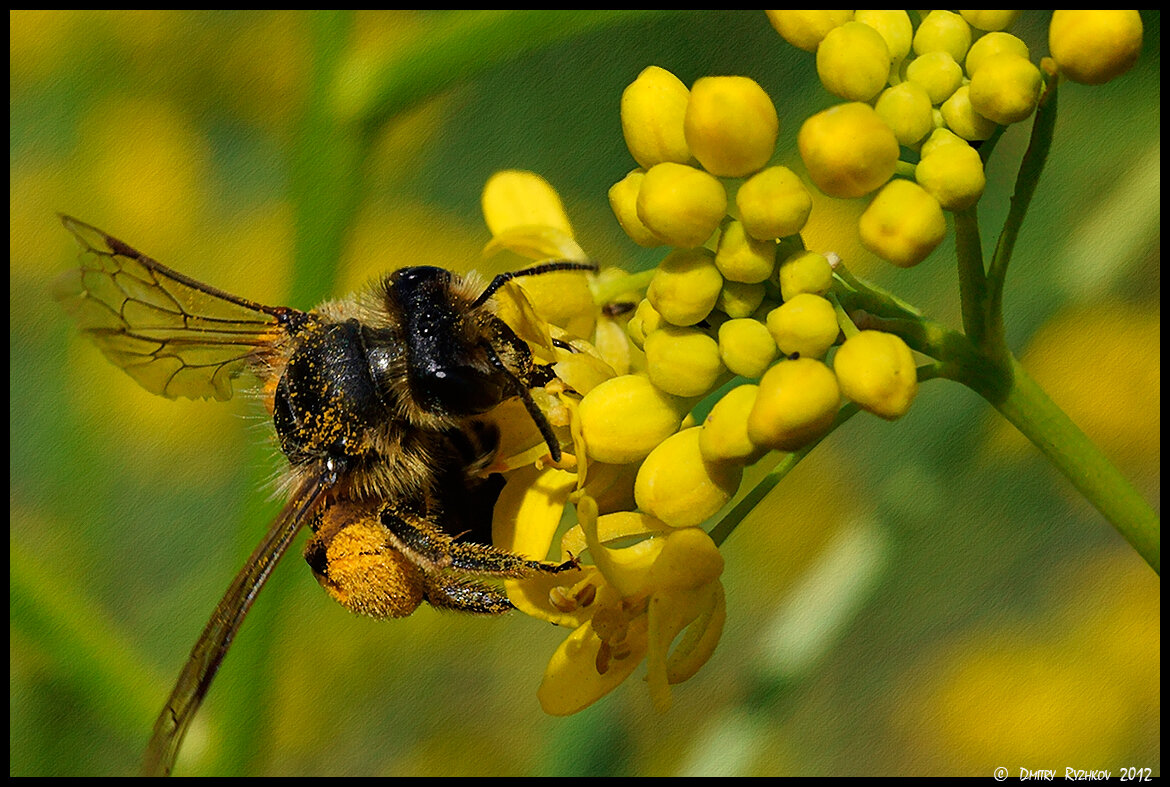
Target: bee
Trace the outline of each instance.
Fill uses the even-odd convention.
[[[257,378],[287,465],[288,500],[213,611],[155,725],[144,759],[144,773],[169,774],[187,729],[256,596],[303,525],[312,528],[304,556],[320,585],[349,610],[376,617],[404,617],[421,605],[492,616],[513,608],[503,590],[476,578],[526,576],[570,570],[577,563],[548,564],[491,547],[491,513],[504,480],[487,472],[499,444],[500,432],[484,415],[509,398],[519,397],[556,463],[562,458],[558,438],[530,392],[556,378],[550,365],[535,362],[530,346],[497,313],[492,298],[514,278],[563,271],[596,271],[594,264],[560,260],[497,276],[482,290],[445,268],[406,266],[382,278],[363,298],[326,303],[310,311],[253,302],[190,279],[90,225],[60,216],[80,244],[82,265],[58,279],[53,292],[106,357],[150,392],[167,397],[230,399],[235,378],[246,372]]]

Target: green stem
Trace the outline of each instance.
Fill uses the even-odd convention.
[[[982,390],[978,383],[971,387],[986,398],[999,412],[1031,441],[1115,527],[1160,576],[1160,518],[1128,481],[1025,371],[1015,358],[1010,358],[1011,382],[1004,397],[998,397],[994,391]]]
[[[1003,296],[1008,266],[1028,208],[1034,195],[1052,143],[1058,107],[1057,78],[1053,74],[1038,107],[1033,124],[1029,146],[1021,162],[1007,216],[988,270],[988,299],[985,305],[987,318],[986,334],[980,344],[991,348],[1002,348],[1002,354],[1007,355],[1003,323]]]
[[[984,342],[987,317],[984,307],[988,304],[988,285],[984,264],[976,206],[955,213],[956,249],[963,326],[968,337],[978,346]]]
[[[657,268],[652,268],[647,270],[629,274],[613,279],[601,282],[593,294],[594,302],[599,306],[603,306],[612,302],[620,296],[633,292],[645,292]]]
[[[801,460],[835,430],[847,421],[861,409],[857,405],[850,403],[841,408],[833,425],[826,434],[812,443],[795,452],[779,454],[773,469],[733,506],[708,533],[716,545],[720,547],[740,523],[779,482],[798,465]]]

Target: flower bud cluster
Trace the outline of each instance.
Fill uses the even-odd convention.
[[[1040,68],[1032,62],[1028,46],[1008,31],[1021,11],[921,11],[917,27],[906,11],[779,11],[766,12],[772,25],[790,44],[815,53],[818,76],[827,90],[847,102],[810,117],[801,128],[798,147],[813,183],[827,195],[847,199],[882,190],[859,227],[862,243],[875,254],[903,268],[918,263],[936,247],[945,233],[941,211],[962,211],[977,203],[985,184],[982,160],[973,146],[990,137],[997,128],[1027,120],[1037,108],[1045,84]],[[1136,62],[1142,43],[1142,22],[1137,10],[1062,10],[1053,13],[1048,35],[1052,67],[1071,80],[1088,84],[1101,84],[1125,72]],[[920,190],[889,182],[897,167],[900,149],[919,153],[914,178]]]
[[[911,350],[899,338],[883,333],[896,352],[860,333],[845,341],[831,290],[835,277],[828,257],[805,249],[799,237],[811,211],[811,194],[799,176],[785,166],[768,166],[779,131],[774,105],[757,83],[742,77],[705,77],[690,89],[666,70],[651,66],[622,94],[622,127],[631,153],[640,166],[610,190],[610,199],[620,223],[635,243],[674,246],[660,261],[626,328],[632,343],[644,352],[644,367],[608,380],[586,392],[576,412],[587,462],[635,466],[633,494],[637,508],[676,529],[697,526],[718,512],[737,492],[744,468],[771,450],[796,451],[820,439],[835,423],[844,396],[887,419],[904,415],[918,388]],[[899,142],[870,105],[856,101],[822,114],[823,123],[868,126],[871,133],[844,136],[806,124],[799,141],[814,140],[805,158],[811,174],[821,159],[836,192],[854,197],[869,193],[890,179],[899,156]],[[897,181],[885,208],[868,219],[878,224],[913,198],[935,204],[915,232],[937,243],[946,227],[936,201],[912,181]],[[694,426],[687,415],[697,403],[737,377],[744,383],[723,393],[702,423]],[[832,355],[859,342],[849,355],[862,360],[837,371]],[[919,247],[900,238],[899,264],[910,264]],[[845,32],[883,40],[873,28],[851,22],[865,29]],[[725,197],[730,178],[740,179],[733,201]],[[853,157],[851,169],[833,168],[843,157]],[[899,188],[916,190],[909,198]]]

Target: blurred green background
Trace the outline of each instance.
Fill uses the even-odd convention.
[[[705,74],[751,75],[773,96],[782,121],[776,161],[792,164],[800,119],[836,101],[817,85],[812,56],[784,44],[760,12],[620,14],[609,17],[502,17],[492,23],[505,34],[490,65],[465,35],[486,17],[424,13],[11,12],[10,42],[10,775],[108,775],[134,772],[153,721],[209,612],[279,506],[265,484],[279,465],[257,402],[173,402],[147,395],[84,340],[48,294],[52,279],[75,263],[75,247],[54,212],[77,215],[195,278],[258,301],[309,307],[289,291],[344,294],[400,264],[473,267],[488,236],[477,207],[481,184],[498,168],[535,169],[559,189],[583,246],[603,263],[644,268],[662,253],[637,248],[622,236],[604,195],[634,164],[621,141],[619,93],[648,64],[672,69],[687,85]],[[655,716],[639,673],[593,707],[567,720],[543,715],[534,695],[547,660],[566,633],[518,615],[488,622],[423,609],[405,621],[376,622],[355,617],[325,597],[296,553],[287,558],[256,605],[190,733],[178,774],[360,775],[988,774],[993,770],[1147,767],[1160,774],[1160,579],[983,400],[950,382],[933,381],[898,425],[858,416],[818,448],[725,543],[728,626],[711,662],[677,691],[671,713]],[[1018,247],[1005,298],[1011,342],[1035,377],[1155,504],[1160,502],[1160,18],[1146,15],[1146,45],[1135,71],[1105,87],[1064,86],[1054,149]],[[359,76],[403,51],[394,75],[410,85],[467,55],[455,84],[370,130],[360,191],[330,183],[332,146],[306,144],[305,106],[320,117],[317,64],[338,59]],[[957,284],[949,244],[910,272],[883,267],[857,246],[854,226],[862,204],[820,202],[806,234],[811,248],[838,251],[853,267],[949,324],[958,323]],[[331,271],[293,271],[295,223],[352,199],[356,208]],[[1013,128],[997,148],[980,212],[991,249],[1028,129]],[[1044,54],[1046,14],[1029,11],[1014,31]],[[290,160],[326,176],[307,184],[290,174]]]

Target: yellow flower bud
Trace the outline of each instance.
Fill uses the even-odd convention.
[[[954,144],[967,148],[971,147],[967,141],[957,135],[952,131],[944,127],[940,127],[935,129],[928,138],[922,145],[920,151],[920,157],[926,157],[948,145]]]
[[[736,203],[743,225],[749,236],[758,240],[769,240],[797,234],[805,225],[812,209],[812,198],[804,184],[796,174],[783,165],[765,169],[754,175],[741,185],[736,195]]]
[[[802,126],[798,135],[798,147],[803,161],[815,185],[827,195],[842,198],[863,196],[879,188],[894,174],[899,155],[899,146],[895,135],[868,104],[854,102],[835,106],[809,117]]]
[[[941,109],[946,125],[959,136],[970,141],[984,140],[990,137],[996,126],[995,122],[978,113],[971,104],[969,92],[969,85],[963,85],[954,92],[951,97],[944,102]]]
[[[854,14],[854,21],[865,24],[875,29],[882,37],[886,43],[892,65],[903,60],[911,50],[913,35],[913,25],[905,10],[856,10]]]
[[[747,435],[747,421],[758,392],[758,385],[741,385],[726,393],[711,409],[701,428],[699,439],[699,446],[702,456],[709,461],[729,461],[748,464],[758,460],[767,450],[753,443]]]
[[[1018,10],[998,10],[966,11],[960,10],[960,14],[972,28],[984,31],[998,31],[1005,30],[1013,24],[1022,12]]]
[[[1030,116],[1035,109],[1040,97],[1043,81],[1039,69],[1028,60],[1014,54],[1004,53],[986,59],[972,78],[969,87],[969,96],[973,109],[983,116],[1001,125],[1007,125],[1021,121]]]
[[[767,328],[781,352],[787,355],[798,353],[803,357],[822,358],[838,337],[839,328],[834,307],[826,298],[808,293],[800,293],[769,313],[767,317]]]
[[[485,184],[481,199],[482,209],[486,224],[493,236],[503,235],[509,230],[524,227],[552,227],[572,238],[572,229],[558,194],[546,180],[532,172],[513,170],[505,170],[493,174]]]
[[[635,483],[635,498],[639,508],[673,527],[680,528],[697,526],[716,513],[737,492],[742,475],[742,467],[732,463],[705,462],[699,449],[700,428],[694,427],[670,436],[652,451],[639,469]]]
[[[848,22],[828,32],[816,51],[816,65],[819,79],[829,92],[850,101],[868,101],[878,94],[886,84],[890,68],[890,52],[883,37],[873,28],[859,22]]]
[[[747,236],[743,224],[738,221],[731,221],[724,227],[715,256],[715,264],[724,278],[734,282],[755,283],[763,282],[771,276],[775,268],[776,244],[774,240],[756,240]]]
[[[585,395],[578,407],[581,430],[589,457],[599,462],[622,464],[641,461],[652,449],[677,430],[687,409],[684,403],[654,386],[646,377],[638,375],[622,375],[600,383]]]
[[[849,338],[838,350],[834,358],[834,368],[843,394],[866,410],[888,420],[896,420],[908,410],[916,395],[918,388],[916,367],[910,349],[900,337],[882,331],[865,330]]]
[[[946,234],[946,223],[939,202],[918,184],[899,179],[890,182],[874,199],[859,219],[858,229],[862,245],[878,256],[900,267],[911,267],[919,263],[940,244]]]
[[[653,234],[643,223],[637,214],[637,196],[646,172],[635,168],[624,178],[610,188],[608,194],[611,207],[623,231],[639,246],[652,247],[663,245],[664,241]]]
[[[1074,82],[1093,85],[1105,83],[1129,70],[1137,60],[1142,46],[1143,26],[1139,12],[1135,10],[1054,10],[1049,30],[1049,49],[1062,74]]]
[[[968,52],[965,63],[965,70],[969,78],[973,77],[982,63],[993,56],[1001,54],[1014,54],[1028,60],[1030,55],[1027,45],[1019,38],[1011,34],[1000,32],[993,32],[985,35],[974,42]]]
[[[633,157],[641,167],[648,169],[656,164],[669,161],[684,164],[690,160],[690,153],[683,131],[683,121],[690,93],[684,84],[671,72],[656,66],[650,66],[642,71],[634,82],[623,91],[620,104],[621,123],[627,146]]]
[[[947,210],[958,211],[969,207],[978,201],[986,184],[982,160],[978,153],[964,141],[952,135],[958,144],[945,144],[932,146],[929,153],[923,156],[915,171],[915,180]]]
[[[725,281],[717,302],[716,308],[731,318],[742,318],[750,316],[760,305],[765,295],[765,287],[763,283],[745,283],[729,281]]]
[[[718,343],[721,360],[732,373],[751,379],[758,379],[771,364],[777,353],[777,346],[767,327],[756,319],[744,318],[730,319],[721,325],[718,332]]]
[[[795,360],[783,361],[773,366],[761,379],[756,400],[749,414],[747,426],[748,436],[754,444],[776,450],[795,451],[824,435],[834,423],[840,404],[840,393],[836,377],[831,370],[820,361],[808,357]]]
[[[700,322],[710,313],[716,302],[723,284],[723,278],[716,266],[714,253],[704,248],[676,250],[667,255],[660,263],[647,290],[647,299],[664,320],[672,325],[687,326]]]
[[[690,397],[703,395],[713,388],[724,370],[717,341],[698,329],[667,326],[647,336],[644,345],[648,375],[651,382],[663,391],[677,396]]]
[[[627,324],[627,332],[633,342],[640,350],[643,346],[645,337],[666,324],[662,317],[647,299],[642,299],[639,303],[633,316]]]
[[[850,10],[769,10],[765,12],[774,29],[789,43],[805,51],[814,52],[827,33],[836,27],[849,21],[853,16],[854,12]]]
[[[657,590],[688,590],[701,587],[717,580],[722,573],[724,566],[724,560],[712,539],[705,531],[697,527],[683,527],[668,533],[661,551],[649,570],[649,583]]]
[[[970,26],[960,15],[944,10],[932,10],[921,23],[913,39],[913,51],[919,55],[940,51],[948,53],[956,63],[963,62],[971,42],[971,33]]]
[[[702,77],[693,85],[684,121],[686,140],[693,154],[708,172],[721,177],[744,177],[763,168],[772,156],[779,129],[778,117],[770,96],[754,81],[744,76]]]
[[[875,105],[876,112],[891,129],[901,145],[909,147],[919,142],[934,130],[932,107],[930,98],[925,89],[915,82],[905,81],[882,92]]]
[[[943,104],[961,85],[963,74],[961,66],[947,52],[932,52],[917,57],[906,66],[906,80],[920,85],[926,91],[933,105]]]
[[[802,293],[809,293],[817,295],[823,295],[828,292],[832,285],[832,266],[824,255],[809,251],[801,251],[790,256],[781,263],[779,270],[779,280],[782,297],[786,302]]]
[[[683,248],[696,247],[705,242],[715,230],[726,213],[727,205],[726,193],[722,184],[708,173],[683,164],[665,162],[656,165],[647,171],[639,189],[636,204],[636,215],[652,233],[671,245]]]

